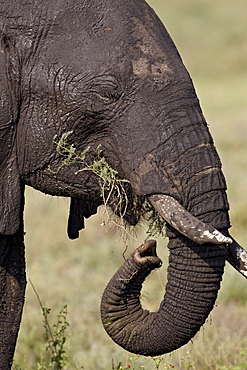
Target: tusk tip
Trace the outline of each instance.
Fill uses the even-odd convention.
[[[229,237],[227,237],[217,230],[216,229],[212,232],[211,232],[208,230],[204,231],[202,236],[205,237],[209,238],[209,241],[211,238],[211,242],[217,244],[232,244],[233,242],[233,240]]]
[[[226,240],[226,244],[232,244],[233,242],[233,240],[231,238],[227,237]]]

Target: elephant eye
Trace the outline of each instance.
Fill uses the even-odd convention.
[[[91,90],[95,96],[107,103],[112,103],[118,100],[121,95],[121,90],[115,78],[114,78],[110,76],[101,76],[96,79],[91,87]]]
[[[113,102],[117,100],[120,96],[121,95],[117,92],[119,91],[112,91],[107,89],[103,90],[103,88],[101,91],[97,92],[95,92],[98,97],[104,100],[109,102]]]

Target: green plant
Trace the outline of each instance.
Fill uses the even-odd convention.
[[[97,175],[99,179],[99,184],[102,191],[102,197],[107,189],[110,194],[108,198],[114,190],[115,190],[121,198],[121,192],[123,189],[122,187],[123,183],[128,183],[129,181],[125,179],[120,179],[118,176],[118,172],[111,167],[104,157],[102,152],[101,145],[98,146],[94,155],[96,157],[91,164],[87,162],[86,157],[91,148],[90,146],[89,146],[79,154],[77,154],[74,144],[68,144],[67,140],[69,136],[74,132],[69,130],[69,132],[63,133],[60,140],[56,134],[53,139],[56,146],[56,151],[64,157],[62,163],[57,171],[53,171],[49,168],[52,173],[56,173],[65,166],[69,166],[70,164],[77,163],[81,164],[83,167],[74,173],[77,174],[84,171],[90,171]]]
[[[152,358],[153,364],[155,369],[159,369],[160,367],[160,365],[163,359],[161,358],[163,357],[154,357]]]
[[[76,171],[75,174],[86,171],[90,171],[98,177],[99,184],[101,191],[101,196],[103,199],[104,206],[111,206],[114,212],[119,215],[122,220],[127,210],[128,203],[128,199],[124,184],[129,183],[128,180],[119,178],[118,172],[111,167],[105,158],[102,152],[101,145],[99,145],[95,151],[92,149],[94,160],[89,163],[87,157],[91,148],[90,146],[78,154],[73,143],[68,145],[67,139],[74,131],[70,131],[62,134],[60,139],[56,134],[53,139],[56,146],[56,151],[64,158],[59,168],[55,171],[49,167],[50,171],[55,174],[64,167],[75,163],[79,164],[83,167]]]
[[[54,329],[52,332],[49,322],[48,316],[52,310],[42,306],[44,320],[44,324],[46,335],[46,339],[48,344],[46,349],[49,350],[51,354],[51,368],[59,370],[64,368],[67,364],[68,359],[64,347],[67,338],[66,335],[66,330],[69,325],[66,320],[67,314],[67,305],[64,305],[57,316],[57,322],[53,325]],[[39,369],[43,369],[42,365]]]
[[[143,206],[144,211],[143,212],[145,221],[147,222],[148,227],[146,232],[147,236],[147,238],[160,236],[163,237],[165,236],[165,221],[159,214],[151,205],[148,201],[146,201]]]
[[[136,355],[137,356],[129,357],[129,360],[127,365],[123,366],[121,362],[118,363],[117,367],[115,367],[114,363],[114,359],[112,359],[112,370],[125,370],[130,369],[134,370],[137,369],[136,366],[136,362],[140,356]],[[145,369],[142,366],[140,367],[143,369]]]
[[[59,370],[65,369],[68,364],[68,358],[64,347],[67,337],[67,333],[66,331],[69,325],[67,321],[67,305],[64,305],[57,316],[57,322],[51,326],[48,318],[52,310],[43,306],[39,296],[34,286],[30,280],[33,289],[37,297],[40,307],[41,307],[44,321],[45,334],[46,346],[46,351],[49,351],[50,355],[50,359],[49,364],[44,364],[43,362],[37,366],[37,370],[44,370],[48,369]]]
[[[37,363],[36,370],[65,370],[70,368],[70,365],[67,353],[65,349],[65,344],[69,335],[67,331],[69,324],[67,320],[67,316],[68,312],[67,305],[64,305],[57,315],[57,319],[55,323],[51,326],[49,316],[51,312],[51,308],[44,307],[38,294],[36,289],[31,281],[29,280],[32,287],[36,296],[42,311],[43,317],[43,324],[45,331],[45,351],[48,352],[48,356],[44,356],[41,352],[40,358]],[[23,370],[15,361],[11,369],[16,370]],[[77,367],[76,365],[76,369],[84,369],[84,366]]]

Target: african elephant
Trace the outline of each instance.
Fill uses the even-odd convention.
[[[154,12],[144,0],[58,0],[10,1],[0,0],[1,51],[0,56],[0,191],[0,258],[1,262],[0,277],[0,369],[9,369],[11,366],[23,308],[26,281],[25,270],[23,212],[25,184],[48,194],[71,198],[68,232],[69,238],[77,238],[86,218],[90,217],[103,202],[98,176],[92,171],[82,171],[78,161],[64,166],[64,157],[55,147],[54,140],[69,132],[68,141],[80,153],[87,152],[87,165],[94,163],[99,145],[106,160],[123,181],[126,194],[124,219],[134,226],[144,213],[144,203],[149,202],[166,221],[170,255],[166,293],[158,313],[143,312],[139,306],[138,296],[142,281],[152,268],[159,266],[160,262],[156,255],[154,241],[147,242],[134,253],[108,286],[103,297],[101,309],[105,327],[114,340],[128,350],[146,355],[165,353],[179,347],[189,341],[199,329],[212,309],[219,289],[226,259],[245,276],[247,270],[246,253],[227,233],[230,226],[225,180],[221,170],[221,163],[202,112],[190,77],[168,33]],[[118,276],[131,284],[119,285]]]

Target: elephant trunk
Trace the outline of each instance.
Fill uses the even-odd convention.
[[[165,130],[152,129],[149,133],[148,149],[143,143],[138,146],[138,155],[127,163],[132,163],[131,181],[137,194],[146,195],[151,204],[166,219],[169,253],[168,280],[164,297],[157,312],[150,313],[142,308],[139,300],[142,283],[151,270],[159,266],[160,262],[154,250],[154,242],[149,241],[139,248],[134,253],[117,272],[110,281],[103,295],[101,306],[101,314],[104,327],[113,340],[128,351],[147,356],[155,356],[170,352],[187,343],[196,333],[204,323],[214,305],[224,270],[226,258],[243,274],[247,272],[246,254],[229,236],[230,221],[228,213],[229,207],[226,194],[226,184],[221,168],[221,163],[214,146],[213,141],[197,100],[193,100],[188,108],[188,102],[181,99],[179,109],[170,101],[169,109],[171,116],[165,119],[158,116],[164,126],[169,121],[173,123]],[[227,251],[229,243],[231,254]]]
[[[148,356],[155,356],[170,352],[180,347],[188,342],[202,326],[213,307],[221,281],[226,257],[225,249],[220,245],[205,244],[201,246],[191,241],[181,235],[177,238],[172,229],[168,231],[170,240],[168,247],[170,251],[168,274],[168,280],[164,297],[157,312],[153,313],[142,309],[140,302],[140,293],[143,281],[150,272],[161,265],[161,260],[156,256],[155,241],[148,241],[136,250],[115,274],[108,284],[102,297],[101,308],[102,321],[106,331],[116,343],[131,352]]]

